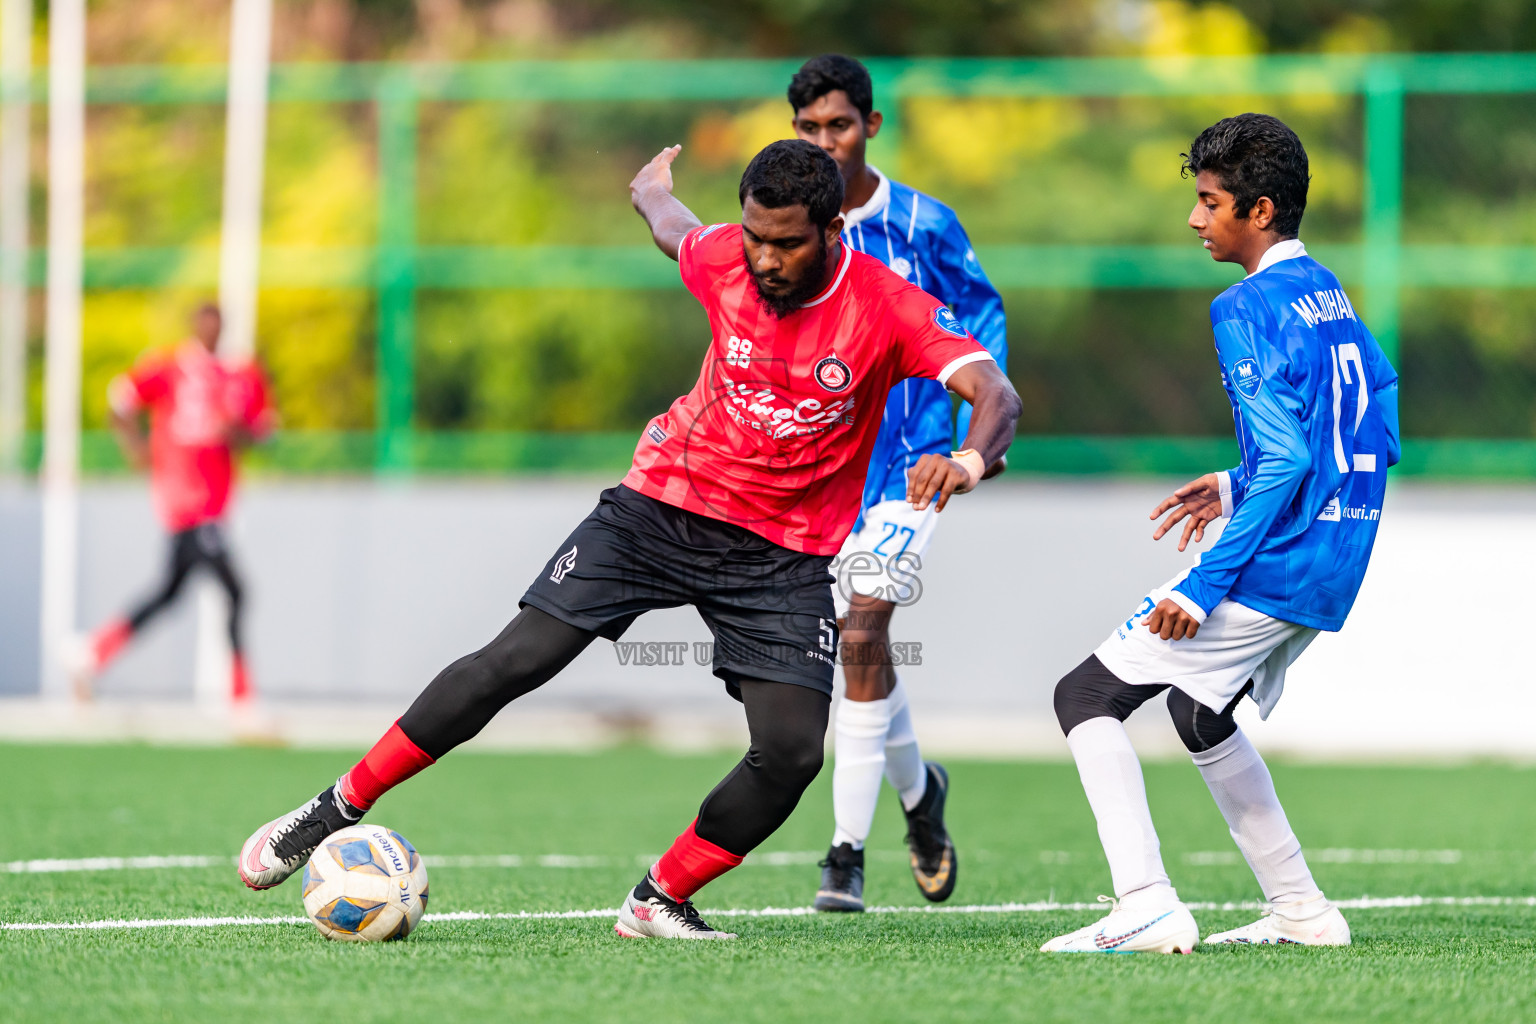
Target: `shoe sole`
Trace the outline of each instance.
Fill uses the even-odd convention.
[[[940,861],[947,860],[948,866],[931,875],[922,871],[916,854],[910,854],[910,864],[913,876],[921,894],[932,903],[944,902],[952,895],[957,881],[957,855],[952,839],[948,838],[946,826],[945,857]],[[940,785],[939,795],[935,799],[934,815],[943,825],[949,785],[947,770],[936,762],[926,762],[925,766],[930,772],[929,783],[933,783],[935,775]]]
[[[673,936],[673,937],[648,935],[629,928],[621,922],[616,922],[614,926],[615,935],[627,939],[645,939],[654,938],[663,939],[672,938],[679,941],[727,941],[737,939],[737,934],[719,933],[709,937],[689,938],[681,936]]]
[[[836,894],[824,893],[818,893],[812,908],[820,912],[847,913],[861,913],[865,911],[865,906],[862,900],[857,900]]]

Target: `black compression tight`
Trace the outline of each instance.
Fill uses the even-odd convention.
[[[1190,752],[1198,753],[1211,749],[1234,734],[1238,728],[1233,717],[1236,707],[1252,688],[1251,680],[1218,715],[1175,687],[1164,684],[1127,684],[1117,677],[1095,656],[1091,656],[1060,680],[1054,694],[1055,711],[1064,734],[1069,734],[1078,725],[1093,718],[1108,717],[1123,721],[1147,700],[1168,688],[1167,707],[1180,738]]]
[[[831,697],[817,690],[787,683],[741,680],[739,686],[752,740],[747,754],[701,804],[696,827],[697,835],[731,852],[744,855],[762,842],[788,818],[804,790],[821,769]],[[451,664],[434,679],[399,720],[400,729],[434,760],[479,733],[506,704],[546,683],[592,642],[597,634],[567,624],[538,609],[527,607],[488,646]]]
[[[135,633],[171,605],[192,572],[201,565],[207,567],[223,587],[228,597],[228,613],[227,628],[232,650],[238,654],[242,649],[240,624],[243,594],[242,587],[217,524],[209,523],[175,533],[171,539],[171,559],[167,574],[158,589],[143,600],[130,611],[128,617],[131,629]]]
[[[788,683],[742,680],[739,688],[747,716],[751,742],[746,755],[706,798],[700,808],[695,831],[700,837],[734,854],[745,855],[771,835],[789,817],[806,787],[813,781],[822,766],[826,731],[829,718],[830,696],[815,689]]]
[[[572,626],[538,609],[526,606],[489,645],[456,661],[440,672],[399,720],[400,729],[423,751],[435,760],[479,733],[504,706],[549,681],[595,639],[598,634]]]

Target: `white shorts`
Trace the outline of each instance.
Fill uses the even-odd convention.
[[[1250,679],[1254,682],[1253,698],[1259,706],[1261,718],[1266,718],[1280,698],[1287,669],[1320,631],[1269,616],[1226,598],[1213,609],[1192,639],[1162,640],[1145,626],[1146,617],[1186,574],[1181,574],[1147,595],[1131,618],[1120,624],[1094,653],[1113,674],[1126,683],[1139,685],[1170,684],[1218,714],[1230,705]]]
[[[918,512],[906,500],[887,500],[872,506],[866,513],[863,528],[848,537],[832,565],[834,601],[839,619],[845,616],[854,593],[889,601],[900,606],[914,603],[921,595],[920,575],[937,522],[937,515],[932,504],[924,511]]]

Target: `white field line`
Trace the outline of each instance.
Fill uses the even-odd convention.
[[[0,874],[22,874],[227,867],[237,864],[238,856],[188,856],[97,857],[70,859],[37,859],[0,862]],[[570,869],[612,867],[651,866],[660,854],[628,856],[593,856],[560,854],[532,855],[501,855],[423,856],[427,867],[472,868],[537,868]],[[826,855],[812,851],[782,851],[749,855],[742,866],[776,867],[813,865]],[[904,861],[907,855],[886,851]]]
[[[164,919],[124,919],[81,922],[0,922],[0,931],[138,930],[165,928],[209,928],[304,924],[308,919],[300,916],[242,916],[238,917],[199,917]],[[899,915],[970,914],[1024,914],[1054,912],[1105,912],[1101,903],[1064,903],[1050,901],[951,906],[891,906],[867,908],[866,913]],[[1402,909],[1433,907],[1536,907],[1536,897],[1431,897],[1413,895],[1390,897],[1365,897],[1334,901],[1340,908],[1355,910]],[[462,911],[424,915],[426,921],[566,920],[616,917],[616,907],[589,910],[501,912]],[[817,916],[815,909],[802,906],[708,910],[700,912],[707,918],[760,918]],[[1185,905],[1193,911],[1229,911],[1261,909],[1258,902],[1190,902]]]

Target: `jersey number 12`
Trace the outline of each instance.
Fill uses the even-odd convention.
[[[1352,453],[1354,436],[1364,418],[1371,393],[1362,355],[1356,343],[1343,343],[1331,348],[1333,371],[1333,440],[1336,463],[1340,472],[1375,472],[1377,456],[1373,453]],[[1345,385],[1358,388],[1357,394],[1353,396],[1355,406],[1353,423],[1348,432],[1352,457],[1346,454],[1345,437],[1343,426],[1346,402]]]

